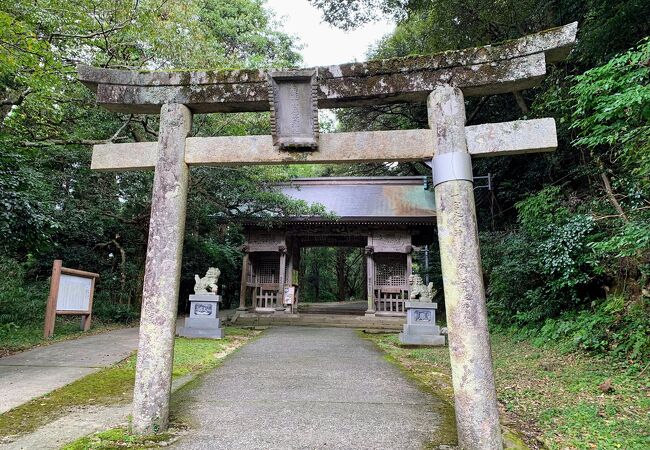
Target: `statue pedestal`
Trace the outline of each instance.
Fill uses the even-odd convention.
[[[222,296],[214,294],[193,294],[189,296],[190,303],[190,316],[185,319],[185,326],[179,328],[178,332],[179,336],[194,338],[205,338],[220,339],[224,337],[224,330],[220,327],[219,308],[219,304]]]
[[[435,318],[435,311],[437,308],[437,303],[411,301],[413,302],[406,302],[405,305],[407,312],[407,323],[403,325],[403,331],[399,336],[401,344],[414,345],[440,346],[445,345],[445,337],[440,334],[440,328],[436,325]]]

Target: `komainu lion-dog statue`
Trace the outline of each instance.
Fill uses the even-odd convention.
[[[424,284],[420,275],[414,274],[409,276],[409,283],[411,286],[409,299],[413,300],[417,299],[422,302],[432,302],[434,297],[438,293],[433,287],[433,282],[430,282],[427,287]]]
[[[218,288],[218,280],[220,276],[221,272],[218,268],[210,267],[207,271],[204,277],[202,278],[195,274],[194,294],[217,294]]]

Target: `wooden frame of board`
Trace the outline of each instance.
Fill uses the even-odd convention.
[[[96,280],[100,274],[62,267],[62,260],[55,260],[53,264],[49,295],[46,310],[44,330],[44,338],[48,338],[52,336],[54,331],[56,315],[82,315],[81,327],[83,331],[88,331],[90,327],[91,321],[94,291]],[[58,305],[61,284],[62,275],[74,279],[89,280],[89,292],[87,292],[87,298],[83,301],[88,306],[80,308],[72,309],[64,305]]]

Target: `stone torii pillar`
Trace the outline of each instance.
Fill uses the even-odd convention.
[[[488,328],[485,292],[483,282],[473,188],[472,165],[465,134],[465,110],[463,93],[460,89],[447,85],[441,85],[428,96],[428,120],[434,136],[433,178],[437,215],[437,222],[452,374],[459,445],[462,449],[502,450],[502,440],[499,419]]]
[[[139,340],[134,391],[132,428],[136,433],[145,434],[163,430],[167,427],[171,389],[173,357],[184,233],[189,172],[185,159],[186,140],[191,128],[192,114],[186,106],[179,104],[166,104],[161,108],[158,147],[158,158],[155,166],[147,254],[146,258]]]
[[[180,261],[187,190],[187,166],[210,166],[264,164],[308,164],[429,161],[433,152],[435,197],[438,205],[438,225],[449,329],[450,347],[460,448],[476,450],[501,448],[482,280],[472,184],[471,158],[553,151],[557,146],[555,123],[551,118],[464,126],[465,115],[462,97],[492,95],[524,90],[538,85],[546,73],[546,65],[565,60],[576,40],[577,22],[496,45],[396,60],[355,63],[282,73],[254,70],[219,72],[134,72],[84,66],[78,67],[79,79],[97,94],[97,103],[110,110],[129,114],[162,114],[159,144],[152,142],[94,145],[91,167],[94,171],[155,170],[152,210],[143,299],[140,342],[134,398],[134,432],[143,433],[165,429],[167,422]],[[430,129],[319,134],[317,130],[316,109],[418,102],[428,101]],[[221,136],[185,139],[192,123],[190,110],[199,113],[219,113],[272,111],[273,134],[264,136]],[[372,250],[369,246],[367,276],[368,314],[374,314]],[[310,116],[312,122],[292,122],[294,117]],[[285,151],[297,146],[307,151]]]

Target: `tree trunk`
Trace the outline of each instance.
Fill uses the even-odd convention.
[[[346,301],[346,261],[347,249],[342,247],[336,248],[336,269],[337,277],[338,299],[340,301]]]
[[[622,217],[625,222],[629,221],[627,216],[616,198],[612,189],[610,181],[605,171],[601,171],[600,176],[602,181],[609,201],[617,212]]]
[[[523,114],[527,114],[531,111],[530,110],[521,92],[522,91],[515,91],[514,90],[513,95],[519,108]]]

